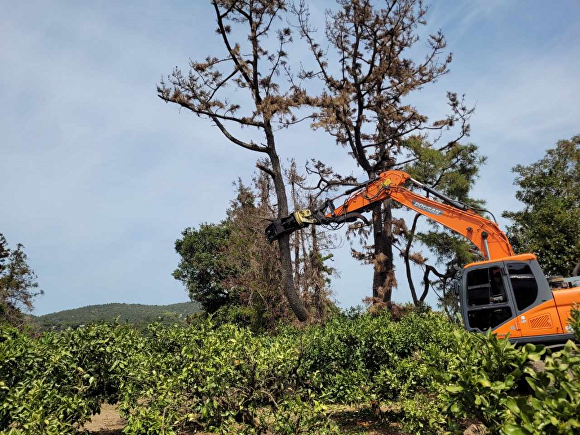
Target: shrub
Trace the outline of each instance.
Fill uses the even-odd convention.
[[[574,339],[576,343],[580,343],[580,306],[577,304],[575,304],[571,311],[570,316],[570,326],[574,335]]]
[[[544,371],[536,372],[530,369],[525,369],[529,375],[527,380],[532,390],[532,396],[510,397],[506,398],[505,405],[508,409],[505,422],[502,427],[502,432],[508,434],[538,435],[545,434],[568,434],[580,432],[580,352],[576,344],[569,341],[563,350],[547,357]]]
[[[0,326],[0,397],[2,404],[0,408],[0,429],[11,428],[11,433],[74,433],[76,426],[81,425],[100,409],[101,403],[105,401],[115,402],[124,383],[127,361],[138,341],[136,332],[126,328],[103,325],[96,325],[87,328],[72,330],[59,334],[50,333],[34,340],[11,328]]]
[[[372,325],[368,317],[364,317],[347,320],[341,316],[333,319],[322,327],[312,326],[303,333],[300,341],[302,349],[299,371],[298,373],[303,382],[315,391],[321,400],[331,403],[355,403],[366,399],[368,395],[369,374],[365,365],[365,357],[368,351]]]
[[[206,429],[214,429],[230,425],[234,422],[242,427],[256,427],[259,411],[265,408],[275,409],[296,387],[296,379],[293,375],[297,364],[298,350],[290,337],[257,336],[247,329],[231,325],[223,325],[215,328],[209,320],[180,331],[177,337],[169,336],[168,345],[175,348],[173,354],[152,353],[150,358],[137,373],[132,384],[134,393],[123,401],[121,408],[128,421],[126,434],[154,433],[162,428],[167,435],[187,426]],[[153,341],[163,335],[162,328],[153,330]]]
[[[319,435],[338,434],[338,429],[335,423],[330,420],[326,414],[326,407],[311,395],[304,400],[298,396],[298,397],[287,399],[280,404],[273,413],[260,415],[260,429],[265,433],[273,433],[282,435],[307,434]]]
[[[476,418],[485,425],[491,432],[496,432],[502,424],[505,411],[505,402],[510,395],[514,394],[518,383],[530,361],[537,361],[544,352],[542,348],[529,344],[522,348],[518,348],[505,339],[498,339],[495,334],[475,334],[457,330],[455,334],[457,341],[457,352],[450,364],[449,374],[445,378],[447,397],[450,412],[456,418]]]
[[[60,333],[48,333],[35,340],[10,327],[0,327],[0,432],[9,429],[12,435],[31,433],[74,433],[104,402],[119,403],[121,412],[128,419],[125,434],[176,434],[185,429],[251,434],[264,433],[335,433],[337,427],[329,420],[325,406],[332,403],[359,404],[371,402],[374,412],[386,401],[392,411],[382,418],[397,418],[407,433],[435,433],[458,430],[463,419],[478,419],[493,433],[516,434],[567,433],[580,432],[580,350],[570,341],[562,351],[546,357],[546,370],[540,373],[533,372],[529,365],[545,353],[541,347],[529,345],[519,348],[491,334],[474,334],[458,329],[436,313],[412,313],[394,323],[388,314],[373,316],[358,313],[351,316],[337,315],[325,325],[305,328],[281,327],[277,335],[255,334],[248,328],[201,318],[187,328],[154,324],[142,333],[126,327],[100,324]],[[523,396],[517,388],[526,379],[531,393]],[[578,313],[574,311],[572,325],[577,329]]]
[[[408,397],[418,390],[425,390],[430,387],[433,381],[431,367],[428,366],[422,358],[421,352],[417,352],[416,354],[410,357],[395,361],[392,365],[381,367],[378,372],[373,378],[373,390],[379,400],[397,400],[401,397]]]
[[[411,398],[404,398],[401,402],[402,425],[405,433],[421,435],[442,433],[445,425],[444,412],[444,401],[440,394],[435,391],[443,391],[443,386],[438,385],[438,388],[427,394],[417,394]]]

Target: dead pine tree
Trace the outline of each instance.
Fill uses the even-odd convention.
[[[427,9],[421,0],[386,0],[376,7],[371,0],[337,0],[337,8],[327,12],[325,31],[320,33],[310,24],[307,4],[303,0],[293,8],[300,34],[312,53],[314,68],[302,70],[298,78],[319,81],[323,86],[323,90],[318,96],[311,96],[309,103],[314,109],[316,119],[311,126],[316,129],[321,128],[334,137],[338,145],[346,148],[358,167],[362,169],[368,179],[373,179],[382,171],[398,168],[417,157],[406,158],[407,141],[413,137],[420,137],[423,143],[440,150],[451,148],[469,133],[469,118],[472,112],[455,93],[447,92],[449,114],[442,119],[431,121],[409,102],[413,92],[447,74],[452,55],[444,53],[447,44],[441,31],[429,36],[425,45],[426,51],[424,59],[414,60],[405,56],[419,40],[417,27],[426,25],[425,17]],[[393,245],[397,243],[393,206],[389,200],[372,206],[372,223],[370,228],[358,227],[358,233],[364,241],[372,236],[372,242],[362,252],[352,251],[355,257],[374,265],[372,290],[374,302],[390,304],[392,289],[396,285],[393,260]],[[323,188],[340,184],[341,179],[327,174],[329,183],[323,184]],[[446,135],[441,133],[455,128]]]
[[[291,242],[294,249],[294,273],[295,281],[300,289],[304,303],[310,311],[312,322],[322,322],[326,319],[327,309],[332,303],[330,299],[332,293],[329,285],[331,277],[339,274],[329,263],[333,256],[330,251],[336,248],[335,238],[332,234],[322,231],[314,224],[307,228],[303,228],[296,231],[292,234]],[[314,209],[320,206],[315,200],[311,193],[312,188],[307,185],[307,177],[298,173],[296,162],[292,158],[289,168],[286,172],[286,177],[291,187],[293,210]]]
[[[293,41],[290,28],[279,27],[281,14],[287,10],[287,2],[283,0],[212,0],[212,5],[217,23],[217,33],[222,40],[224,51],[223,57],[210,56],[200,61],[190,61],[190,70],[186,75],[177,67],[166,80],[162,80],[157,89],[158,95],[164,101],[177,104],[202,118],[209,119],[232,144],[266,156],[268,166],[259,163],[258,167],[272,177],[277,200],[277,212],[279,217],[289,215],[288,202],[279,155],[276,148],[275,133],[278,128],[298,122],[290,111],[302,104],[303,95],[300,89],[289,84],[284,91],[277,79],[287,68],[287,45]],[[282,287],[291,308],[300,321],[308,320],[308,313],[296,292],[293,277],[289,235],[284,235],[279,240],[279,253],[282,269]],[[240,127],[256,132],[257,140],[243,140],[239,134]],[[241,98],[249,95],[252,99],[236,103],[229,100],[232,95]],[[243,35],[236,38],[232,33],[232,26],[236,26],[236,35]],[[233,87],[238,93],[227,92]]]

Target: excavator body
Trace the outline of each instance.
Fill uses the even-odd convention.
[[[309,225],[325,225],[335,230],[342,223],[362,219],[367,222],[362,213],[369,210],[377,202],[391,199],[463,236],[476,246],[486,260],[466,265],[454,285],[454,291],[459,298],[462,317],[467,331],[485,332],[491,329],[493,333],[519,343],[535,343],[558,344],[573,338],[572,330],[568,324],[572,307],[580,302],[580,287],[556,289],[551,287],[542,271],[534,254],[515,255],[508,238],[495,222],[481,215],[486,210],[474,210],[467,205],[446,196],[419,182],[403,171],[384,171],[374,179],[361,184],[330,200],[326,200],[322,206],[316,209],[300,210],[272,222],[264,231],[270,242]],[[409,183],[424,190],[432,197],[420,195],[404,186]],[[577,285],[577,279],[560,279],[559,285]],[[336,208],[333,202],[343,196],[347,198]]]
[[[522,254],[466,265],[454,288],[459,297],[462,317],[467,330],[478,332],[485,332],[490,329],[500,337],[508,336],[511,342],[528,343],[558,344],[573,338],[572,331],[568,323],[572,306],[580,301],[580,287],[565,289],[551,289],[538,263],[534,254]]]

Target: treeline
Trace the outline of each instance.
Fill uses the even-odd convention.
[[[277,335],[252,333],[248,328],[202,320],[186,328],[152,325],[142,333],[127,326],[99,324],[59,333],[48,333],[35,340],[11,327],[0,326],[0,432],[11,434],[74,434],[105,402],[117,405],[127,421],[124,434],[178,434],[198,431],[240,434],[324,434],[354,433],[348,423],[346,407],[374,417],[367,423],[387,428],[394,424],[400,434],[461,433],[470,425],[493,434],[568,434],[580,432],[580,349],[570,341],[561,352],[553,353],[539,346],[517,347],[492,335],[470,334],[446,320],[441,313],[412,313],[395,322],[387,312],[373,316],[358,312],[333,316],[324,326],[316,325],[305,328],[284,327]],[[574,312],[572,326],[580,339],[580,315]],[[535,372],[533,364],[542,357],[546,363],[543,371]],[[364,426],[353,431],[364,434]]]
[[[74,328],[100,322],[117,323],[126,323],[140,328],[144,328],[151,323],[171,324],[178,323],[185,324],[188,317],[201,311],[200,305],[195,302],[186,302],[168,305],[151,305],[116,303],[94,305],[38,316],[33,316],[31,322],[42,331],[49,330],[63,330],[70,327]]]

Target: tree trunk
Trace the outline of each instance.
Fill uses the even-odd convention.
[[[572,276],[576,276],[580,275],[580,261],[579,261],[574,268],[572,272]]]
[[[283,287],[286,298],[287,297],[290,307],[300,321],[304,322],[304,321],[308,320],[308,313],[305,308],[295,289],[293,277],[292,264],[289,237],[291,237],[287,234],[279,238],[279,250],[281,262]]]
[[[324,284],[322,278],[322,273],[321,269],[319,248],[318,249],[317,233],[315,225],[311,225],[312,247],[311,257],[313,289],[314,293],[313,297],[314,301],[314,305],[318,316],[318,320],[322,320],[324,313],[324,308],[322,302],[322,293]]]
[[[309,284],[308,279],[310,272],[310,268],[309,261],[305,261],[308,258],[306,241],[305,236],[305,230],[300,230],[297,232],[300,236],[301,243],[303,263],[302,278],[301,282],[299,282],[298,287],[300,288],[300,292],[303,298],[307,296],[309,288]]]
[[[392,209],[392,200],[385,200],[372,209],[374,248],[374,255],[375,267],[373,279],[373,299],[375,302],[383,302],[390,306],[392,295],[392,290],[395,280],[393,258]],[[375,167],[373,172],[368,172],[369,178],[374,178],[376,173],[391,169],[387,164],[389,160],[388,155],[382,164]],[[385,139],[383,132],[385,131],[384,118],[379,119],[379,138],[381,141]],[[385,153],[385,145],[379,145],[378,149],[378,153],[382,155]]]
[[[298,231],[294,233],[294,278],[295,286],[297,282],[300,289],[300,240],[299,233],[302,231]],[[291,181],[291,191],[293,206],[294,210],[297,210],[298,205],[297,204],[297,199],[296,194],[295,185],[294,181]]]
[[[303,322],[308,319],[308,313],[296,291],[294,283],[292,265],[290,242],[290,237],[288,233],[279,238],[279,251],[281,263],[283,289],[292,310],[299,320]],[[269,156],[272,166],[272,170],[274,174],[274,184],[278,205],[278,217],[285,217],[289,214],[288,203],[280,162],[275,147],[273,132],[269,120],[265,124],[265,130],[269,152]]]
[[[384,258],[381,256],[384,242],[382,220],[381,205],[380,203],[375,205],[372,209],[373,236],[374,246],[374,270],[372,288],[373,301],[377,302],[382,291],[382,286],[386,278],[386,269],[384,263]]]
[[[416,291],[412,277],[411,266],[409,256],[411,247],[413,242],[418,220],[421,214],[416,214],[413,220],[413,223],[410,231],[407,236],[408,238],[406,247],[404,253],[404,258],[406,269],[406,274],[414,305],[419,307],[419,301],[417,297]]]
[[[392,217],[390,200],[385,202],[376,204],[372,209],[373,232],[374,248],[374,270],[372,292],[373,290],[373,299],[376,303],[380,301],[390,303],[391,300],[394,274],[392,248],[393,239],[392,234]],[[385,213],[383,218],[383,208]]]
[[[390,304],[392,296],[392,290],[395,282],[394,273],[393,250],[392,216],[392,200],[387,200],[383,202],[384,214],[384,236],[385,240],[384,247],[384,255],[386,255],[386,272],[387,276],[383,296],[383,302]]]

